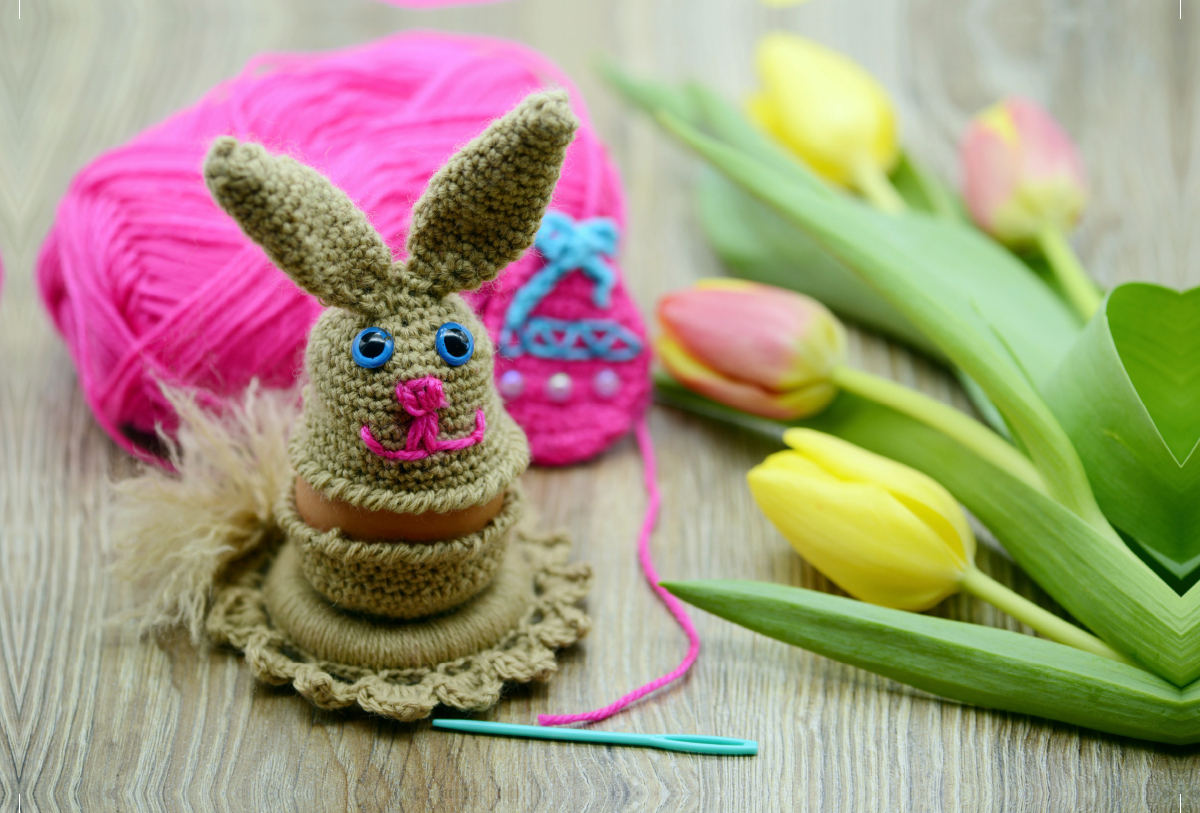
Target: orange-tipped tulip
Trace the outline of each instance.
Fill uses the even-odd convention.
[[[660,361],[674,378],[690,389],[712,399],[749,413],[778,420],[788,420],[815,414],[824,408],[837,393],[830,374],[843,360],[846,340],[843,326],[823,305],[808,297],[776,287],[734,279],[714,279],[662,297],[657,308],[662,331],[656,345]]]
[[[1082,161],[1071,139],[1047,112],[1026,98],[1010,98],[987,109],[973,120],[962,141],[961,152],[964,175],[964,198],[977,224],[1002,242],[1012,245],[1032,243],[1047,228],[1065,232],[1076,223],[1086,202],[1086,182]]]

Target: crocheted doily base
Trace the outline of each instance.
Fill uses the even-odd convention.
[[[283,630],[272,624],[262,587],[278,547],[238,563],[215,588],[206,627],[212,642],[241,650],[254,676],[271,685],[292,685],[297,692],[322,709],[338,709],[356,705],[369,712],[402,721],[425,719],[439,704],[466,711],[481,711],[497,703],[506,684],[547,680],[557,669],[555,650],[570,646],[587,634],[591,620],[576,604],[586,596],[592,579],[589,565],[569,562],[570,542],[565,536],[535,537],[519,532],[507,555],[527,557],[533,581],[533,601],[516,626],[495,644],[472,655],[426,667],[386,669],[324,661],[309,655]]]

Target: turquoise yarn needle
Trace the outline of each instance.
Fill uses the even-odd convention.
[[[758,751],[757,741],[730,738],[693,735],[653,735],[596,731],[584,729],[560,728],[469,720],[436,719],[432,721],[433,728],[471,733],[559,741],[571,741],[656,748],[666,750],[711,755],[756,755]]]

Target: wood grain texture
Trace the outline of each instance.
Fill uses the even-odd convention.
[[[758,758],[730,759],[450,735],[350,714],[323,714],[290,692],[256,685],[237,657],[225,652],[198,653],[180,642],[141,643],[101,621],[129,604],[130,595],[109,578],[109,479],[129,473],[129,462],[91,421],[68,358],[37,303],[31,277],[39,242],[72,175],[90,158],[195,98],[259,50],[337,47],[417,25],[516,37],[546,52],[577,79],[626,179],[631,219],[623,266],[645,312],[661,293],[721,270],[701,236],[689,198],[695,164],[608,93],[591,69],[593,58],[608,53],[635,72],[673,79],[696,78],[734,96],[753,86],[750,52],[759,34],[780,27],[805,33],[853,55],[883,80],[900,104],[907,145],[944,175],[955,177],[957,135],[972,112],[1006,93],[1024,93],[1047,105],[1082,143],[1095,197],[1077,239],[1084,259],[1103,283],[1146,278],[1184,287],[1200,283],[1200,244],[1191,225],[1200,217],[1200,133],[1194,4],[1155,3],[1064,0],[895,0],[822,0],[788,10],[769,10],[750,0],[538,0],[419,13],[359,0],[35,0],[0,2],[0,248],[6,267],[0,323],[0,811],[47,810],[911,810],[1175,810],[1200,808],[1197,754],[946,702],[697,614],[705,649],[689,680],[601,726],[617,730],[724,734],[760,740]],[[487,718],[527,724],[539,713],[589,709],[675,666],[686,646],[682,636],[641,580],[632,547],[643,503],[636,448],[626,440],[591,464],[526,476],[545,525],[567,527],[596,572],[593,636],[564,656],[560,674],[547,686],[516,689]],[[665,509],[654,545],[661,573],[672,578],[739,577],[832,589],[760,517],[743,485],[744,472],[770,450],[756,440],[658,408],[651,418],[661,460]],[[851,360],[964,407],[966,402],[945,374],[874,337],[854,334]],[[1012,621],[971,599],[956,598],[936,609],[946,616],[1016,628]],[[1046,597],[998,553],[983,551],[982,569],[1046,604]]]

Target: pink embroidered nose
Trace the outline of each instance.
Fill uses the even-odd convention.
[[[411,453],[421,451],[432,452],[438,448],[439,419],[436,411],[446,405],[442,382],[434,377],[424,377],[417,379],[399,382],[396,389],[397,397],[402,407],[413,419],[409,429],[405,450]]]
[[[423,459],[436,452],[455,451],[467,448],[481,441],[487,428],[483,410],[476,409],[476,429],[466,437],[449,440],[438,440],[440,428],[438,411],[447,405],[442,380],[430,376],[396,383],[396,394],[399,404],[412,419],[406,440],[405,449],[397,451],[389,451],[377,442],[365,424],[360,431],[361,439],[374,454],[389,460],[412,461]]]
[[[425,377],[417,379],[398,382],[396,389],[397,397],[401,405],[407,413],[415,418],[422,418],[433,414],[446,405],[442,381],[434,377]],[[435,415],[434,420],[435,427],[437,422]]]

